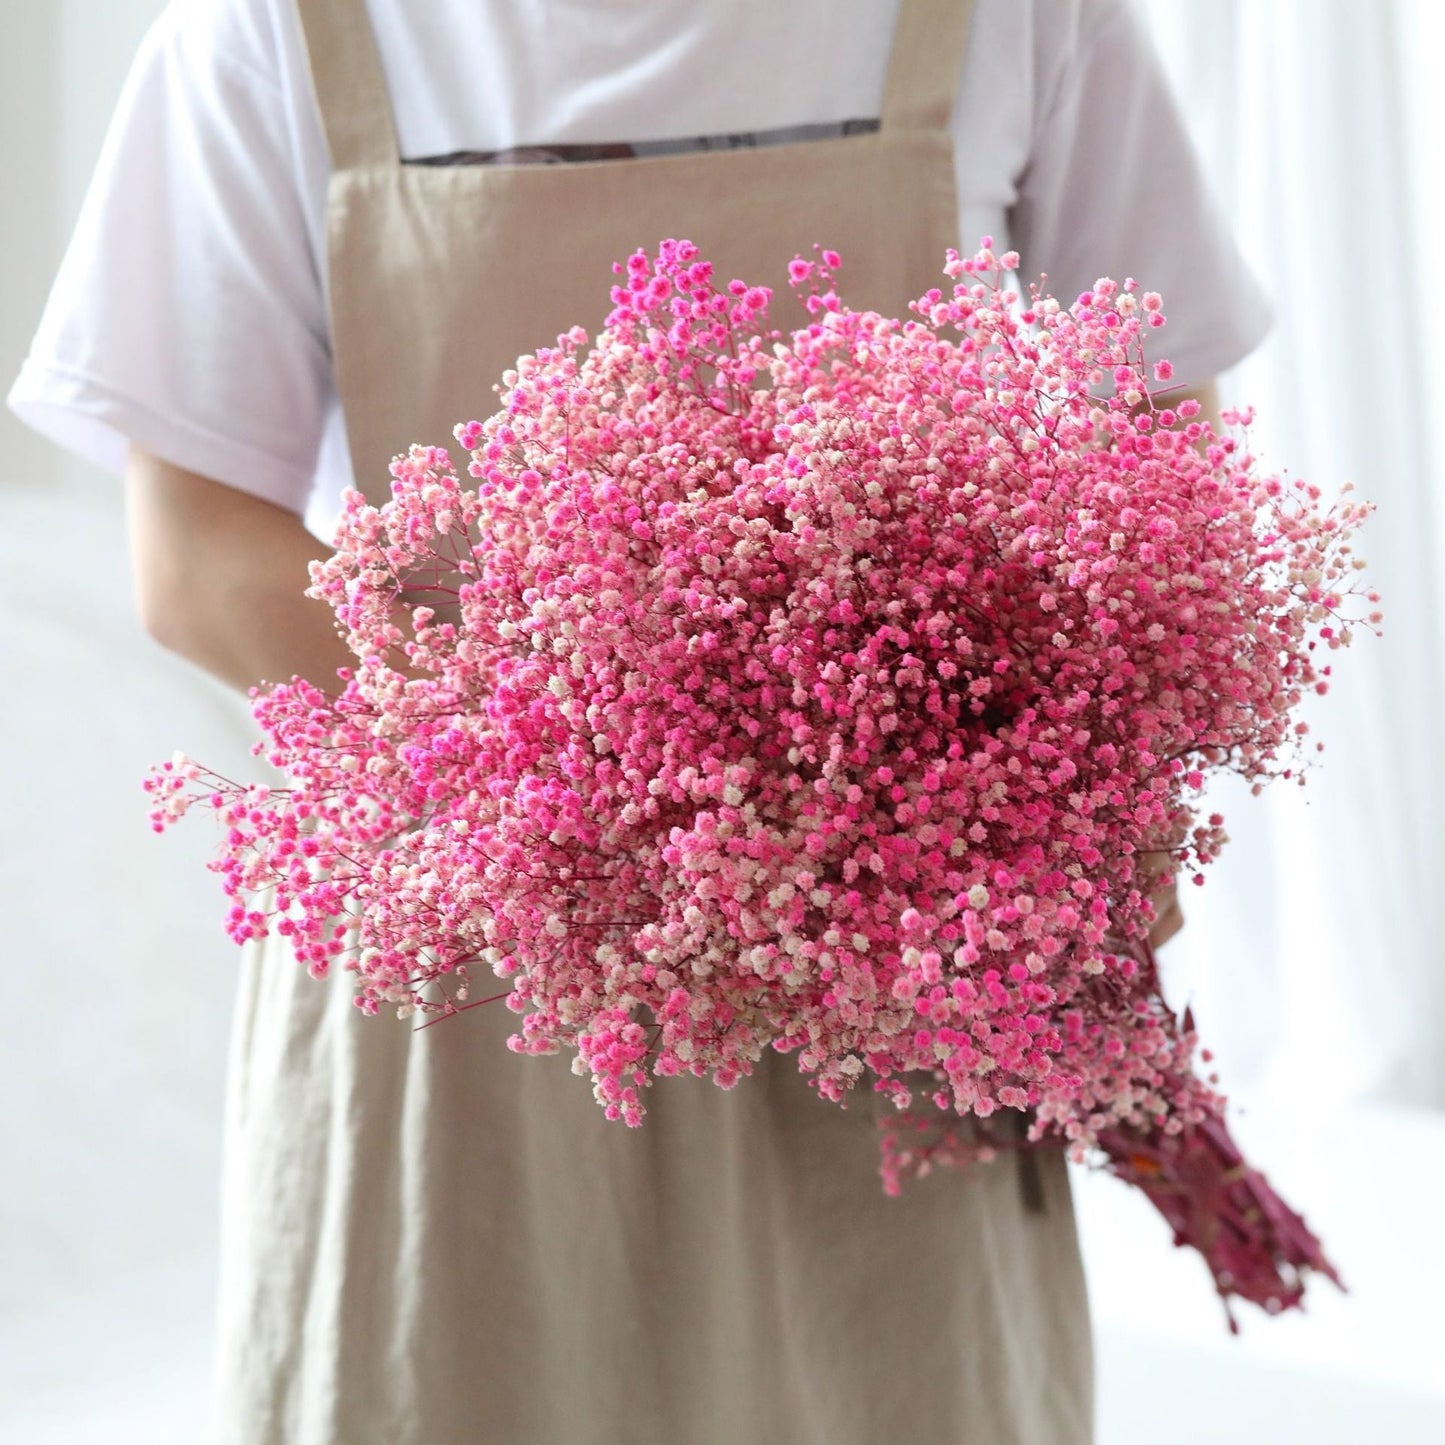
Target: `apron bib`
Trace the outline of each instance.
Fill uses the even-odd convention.
[[[941,1170],[886,1198],[877,1172],[879,1099],[861,1088],[845,1110],[816,1098],[791,1057],[770,1052],[732,1092],[688,1076],[657,1081],[640,1130],[607,1121],[566,1056],[518,1057],[504,1046],[519,1020],[498,1002],[427,1028],[355,1009],[350,975],[312,981],[279,936],[245,946],[231,1046],[226,1122],[215,1436],[220,1445],[1089,1445],[1093,1359],[1066,1166],[1055,1150],[1037,1158],[1031,1190],[1015,1156],[973,1170]],[[804,317],[785,282],[787,259],[819,242],[842,252],[841,290],[849,303],[896,315],[940,277],[946,247],[958,241],[949,117],[972,5],[951,0],[902,0],[878,131],[767,147],[552,165],[403,165],[363,0],[298,0],[333,170],[328,201],[328,284],[334,366],[358,488],[378,504],[390,496],[389,460],[413,441],[449,445],[456,423],[490,414],[501,371],[577,322],[594,334],[610,306],[611,263],[669,236],[695,240],[718,275],[774,285],[779,326]]]

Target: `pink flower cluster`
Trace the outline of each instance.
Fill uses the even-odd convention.
[[[710,264],[682,240],[629,259],[596,342],[578,328],[506,372],[500,411],[456,430],[470,461],[464,483],[441,448],[416,446],[392,464],[394,499],[379,509],[350,493],[334,559],[314,567],[312,595],[330,602],[359,661],[336,699],[300,678],[254,701],[287,792],[234,785],[181,759],[150,778],[157,827],[207,797],[228,829],[220,860],[237,940],[277,927],[317,977],[342,957],[366,1011],[456,1013],[478,961],[508,984],[518,1052],[572,1051],[610,1117],[638,1124],[652,1079],[686,1071],[732,1087],[770,1047],[793,1052],[823,1097],[841,1102],[865,1075],[904,1109],[916,1091],[956,1114],[1027,1108],[1080,1151],[1120,1125],[1179,1130],[1218,1103],[1190,1066],[1195,1041],[1146,983],[1135,949],[1152,920],[1143,860],[1177,838],[1169,865],[1197,871],[1217,854],[1223,819],[1190,811],[1209,774],[1230,769],[1259,785],[1304,763],[1303,695],[1327,688],[1326,653],[1348,642],[1360,588],[1350,538],[1369,508],[1345,499],[1321,511],[1315,487],[1262,475],[1236,435],[1215,436],[1192,401],[1169,407],[1151,389],[1143,342],[1164,319],[1159,296],[1103,279],[1071,304],[1006,289],[1016,256],[995,257],[988,241],[900,319],[848,309],[834,290],[835,255],[791,265],[812,319],[793,335],[766,328],[767,287],[715,283]]]

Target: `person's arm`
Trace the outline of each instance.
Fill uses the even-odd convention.
[[[240,490],[170,464],[132,446],[125,476],[127,522],[136,599],[143,626],[155,640],[242,692],[262,682],[281,682],[299,674],[327,691],[340,691],[337,669],[356,662],[338,633],[330,607],[305,596],[311,560],[329,555],[329,549],[306,529],[299,515]]]
[[[1194,399],[1200,403],[1201,410],[1195,421],[1208,422],[1217,434],[1222,430],[1218,384],[1214,379],[1199,386],[1180,390],[1156,390],[1153,395],[1155,409],[1176,408],[1185,400]]]
[[[1151,945],[1157,948],[1174,937],[1185,926],[1177,882],[1171,881],[1168,885],[1154,892],[1151,897],[1157,916],[1149,935]],[[1208,422],[1217,434],[1222,428],[1217,382],[1212,380],[1200,387],[1155,395],[1155,407],[1177,408],[1184,400],[1192,398],[1200,403],[1201,410],[1195,420]],[[1144,855],[1143,866],[1147,878],[1163,871],[1168,862],[1167,853],[1162,850]],[[1176,847],[1178,840],[1169,840]]]

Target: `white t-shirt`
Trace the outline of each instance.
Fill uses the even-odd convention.
[[[330,360],[324,296],[326,157],[293,0],[173,0],[146,37],[128,78],[71,242],[9,405],[26,423],[117,473],[131,440],[166,460],[294,510],[325,537],[351,474]],[[1169,323],[1153,353],[1173,360],[1176,384],[1199,384],[1236,362],[1263,338],[1271,313],[1205,187],[1173,100],[1128,0],[978,0],[954,112],[960,249],[971,251],[984,233],[1020,251],[1024,278],[1048,272],[1048,289],[1066,302],[1101,275],[1132,276],[1164,295]],[[406,158],[531,144],[669,139],[877,116],[899,0],[428,0],[367,0]]]

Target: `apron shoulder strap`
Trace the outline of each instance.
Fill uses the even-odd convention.
[[[902,0],[889,63],[881,115],[882,130],[943,130],[948,128],[975,0]]]
[[[307,52],[315,97],[333,168],[337,171],[369,166],[399,165],[400,156],[389,95],[364,0],[296,0]]]

